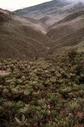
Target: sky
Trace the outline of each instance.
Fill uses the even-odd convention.
[[[18,9],[27,7],[35,5],[49,1],[52,1],[50,0],[0,0],[0,8],[1,8],[13,11],[13,10],[17,10]]]
[[[18,9],[27,7],[35,5],[49,1],[52,1],[50,0],[0,0],[0,8],[1,8],[13,11]],[[82,1],[83,3],[84,1],[84,0],[65,0],[68,1],[73,2],[71,1],[76,2]]]

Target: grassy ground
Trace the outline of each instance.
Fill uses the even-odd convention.
[[[6,60],[1,60],[0,63],[0,127],[84,127],[84,54],[82,53],[78,53],[74,51],[70,51],[67,55],[58,56],[55,58],[51,60],[38,59],[33,61],[28,61],[10,60],[12,59]]]

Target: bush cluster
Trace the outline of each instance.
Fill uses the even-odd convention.
[[[0,74],[3,70],[4,72],[8,74],[0,75],[0,127],[83,127],[84,125],[84,54],[79,53],[71,51],[67,55],[59,56],[51,60],[38,59],[33,61],[29,61],[25,60],[26,61],[12,60],[11,59],[5,60],[1,60],[0,63]]]

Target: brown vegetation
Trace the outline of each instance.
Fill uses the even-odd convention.
[[[3,69],[11,71],[9,75],[0,76],[0,127],[83,127],[84,125],[84,54],[75,52],[76,51],[70,50],[67,55],[61,55],[56,57],[56,58],[48,60],[40,59],[33,61],[24,61],[10,60],[12,59],[6,60],[1,60],[0,63],[0,67],[3,71]]]

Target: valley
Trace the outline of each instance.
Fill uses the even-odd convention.
[[[53,0],[48,2],[34,6],[25,8],[19,10],[13,11],[3,10],[5,9],[0,9],[0,127],[84,127],[84,2],[71,2],[64,0]]]

